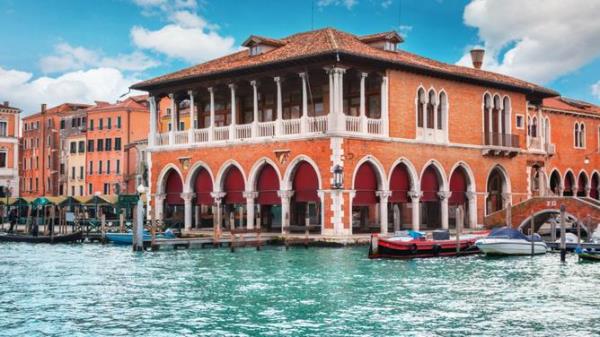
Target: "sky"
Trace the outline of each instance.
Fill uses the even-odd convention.
[[[96,100],[115,101],[135,82],[167,73],[239,50],[241,44],[251,34],[277,38],[312,29],[331,27],[359,35],[394,30],[406,37],[401,49],[444,62],[470,66],[469,49],[482,46],[486,51],[484,68],[520,78],[555,89],[565,96],[600,104],[600,0],[421,0],[126,0],[78,1],[0,0],[0,40],[3,47],[0,56],[0,99],[22,109],[25,115],[39,111],[40,104],[56,105],[65,102],[92,103]]]

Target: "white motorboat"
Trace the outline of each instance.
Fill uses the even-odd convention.
[[[545,254],[548,248],[539,235],[534,234],[533,237],[527,236],[515,229],[506,228],[494,229],[486,238],[477,240],[475,244],[480,251],[487,255],[530,255],[533,247],[534,254]]]

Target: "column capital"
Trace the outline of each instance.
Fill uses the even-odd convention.
[[[174,93],[169,93],[168,96],[171,100],[174,100],[174,96],[175,97]]]
[[[243,192],[243,197],[247,199],[256,199],[258,196],[258,192],[254,191],[247,191]]]
[[[418,201],[423,195],[423,192],[414,190],[412,190],[408,192],[408,195],[413,201],[416,200]]]
[[[211,87],[209,87],[208,86],[207,91],[212,94],[214,93],[214,89],[211,85]]]
[[[189,89],[191,90],[188,90],[187,92],[189,96],[193,96],[197,94],[197,91],[193,90]]]
[[[472,191],[469,191],[465,192],[465,195],[468,200],[472,200],[472,199],[476,198],[477,194],[477,193]]]
[[[166,199],[166,194],[164,193],[158,193],[154,195],[155,199],[159,200],[163,200]]]
[[[381,191],[376,191],[376,196],[383,198],[387,200],[387,198],[388,198],[392,195],[392,191],[386,190],[379,190]]]
[[[235,90],[237,86],[236,85],[235,83],[230,83],[232,84],[228,84],[228,86],[231,90]]]
[[[512,194],[510,193],[502,193],[502,197],[505,202],[509,202],[511,198]]]
[[[283,199],[287,199],[291,198],[294,194],[294,191],[292,190],[280,190],[278,191],[277,192],[278,196]]]
[[[156,104],[156,97],[154,96],[148,96],[147,100],[149,103],[150,104]]]
[[[259,83],[258,82],[257,80],[251,80],[250,83],[251,86],[255,88],[257,87]]]
[[[331,67],[326,68],[327,73],[330,74],[343,74],[346,72],[346,68],[333,66]]]
[[[284,80],[279,76],[277,76],[272,79],[274,79],[274,83],[275,81],[278,85],[279,84]]]
[[[443,200],[450,198],[450,197],[452,193],[451,191],[439,191],[437,194],[440,199]]]
[[[226,192],[211,192],[210,194],[213,199],[214,199],[217,204],[221,203],[223,197],[224,198],[226,194]]]
[[[195,197],[195,193],[191,192],[184,192],[180,194],[180,197],[186,201],[190,201]]]
[[[368,73],[366,72],[361,72],[360,76],[362,80],[363,79],[364,79],[368,77]]]
[[[297,74],[300,75],[298,76],[304,80],[306,77],[306,72],[301,72]]]

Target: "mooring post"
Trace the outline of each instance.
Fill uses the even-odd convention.
[[[506,216],[505,214],[506,220],[506,224],[507,228],[512,228],[512,206],[510,202],[507,204],[506,211]]]
[[[305,248],[308,248],[309,240],[309,233],[310,219],[307,215],[305,218],[305,238],[304,242]]]
[[[460,245],[460,235],[462,230],[463,224],[463,214],[462,205],[459,205],[456,210],[456,251],[457,255],[459,253],[461,248]]]
[[[551,242],[556,242],[556,224],[557,226],[555,218],[550,220],[551,228]]]
[[[137,206],[136,211],[136,220],[135,225],[136,227],[134,232],[135,234],[135,240],[133,246],[133,251],[143,251],[143,247],[144,215],[144,208],[142,199],[138,198]]]
[[[532,215],[530,221],[530,227],[531,245],[531,256],[534,256],[535,250],[534,242],[533,238],[534,232],[534,215]]]
[[[560,254],[561,262],[565,262],[566,258],[566,216],[565,211],[566,213],[566,207],[563,205],[561,205],[560,210],[560,219],[561,223],[560,224],[561,228],[560,241]]]
[[[235,252],[235,244],[236,236],[234,232],[235,226],[234,220],[235,221],[233,212],[230,212],[230,219],[229,223],[231,240],[230,247],[231,252]]]
[[[260,211],[259,214],[255,221],[256,233],[256,249],[257,251],[260,250],[261,242],[260,235],[261,237],[261,220]]]
[[[119,215],[119,221],[120,227],[119,231],[122,233],[125,232],[125,215],[126,209],[122,208],[121,207],[121,211]]]
[[[102,213],[100,217],[101,225],[101,240],[103,244],[106,242],[106,238],[105,236],[106,230],[106,226],[105,215],[103,214]]]

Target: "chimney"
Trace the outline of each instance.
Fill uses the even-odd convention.
[[[44,103],[45,104],[41,104],[41,113],[45,113],[46,111],[46,107],[48,106]]]
[[[483,62],[485,51],[484,49],[479,48],[475,48],[470,51],[473,67],[477,69],[481,69]]]
[[[2,104],[6,107],[10,106],[9,105],[9,101],[4,101],[4,104]]]

